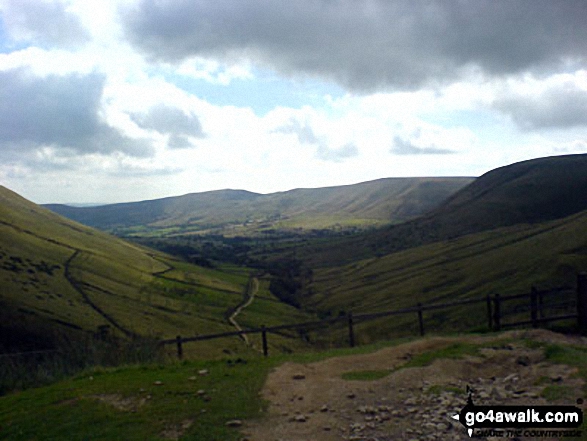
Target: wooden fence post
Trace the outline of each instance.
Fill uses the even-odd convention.
[[[488,327],[491,332],[493,329],[493,321],[492,312],[491,299],[490,295],[487,295],[486,299],[487,309]]]
[[[538,300],[537,289],[533,286],[531,288],[530,299],[531,319],[533,329],[538,327]]]
[[[350,347],[354,347],[355,345],[354,332],[354,326],[352,312],[349,312],[348,317],[348,325],[349,339],[349,343]]]
[[[183,351],[182,344],[182,340],[180,335],[179,334],[176,338],[177,350],[178,359],[182,360],[181,359],[183,358]]]
[[[494,330],[496,331],[500,331],[501,329],[501,313],[500,296],[499,294],[495,294],[494,299],[494,313],[493,317],[494,319]]]
[[[423,336],[424,334],[424,327],[422,309],[422,304],[420,303],[418,303],[418,312],[419,328],[420,336]]]
[[[264,325],[261,326],[262,340],[263,354],[266,358],[268,355],[268,350],[267,335],[266,326]]]
[[[577,283],[577,306],[578,324],[579,332],[582,334],[587,335],[587,273],[583,272],[578,274]]]

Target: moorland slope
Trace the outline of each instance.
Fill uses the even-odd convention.
[[[46,207],[62,215],[87,225],[107,230],[117,229],[138,234],[145,231],[145,227],[156,230],[161,234],[191,231],[218,232],[234,234],[234,228],[239,228],[238,233],[255,232],[270,228],[288,229],[297,228],[329,228],[335,226],[368,226],[402,222],[420,215],[435,207],[455,192],[471,182],[473,178],[388,178],[351,185],[311,189],[296,189],[284,192],[261,194],[240,190],[219,190],[154,200],[92,207],[74,207],[50,203]]]
[[[52,347],[55,339],[64,334],[92,332],[107,326],[113,334],[125,337],[140,335],[168,338],[181,334],[224,332],[234,329],[225,319],[225,314],[241,303],[250,277],[250,269],[237,267],[205,268],[175,260],[169,256],[122,240],[62,217],[25,199],[6,188],[0,186],[0,323],[0,348],[1,352]],[[248,326],[259,325],[259,321],[277,325],[284,320],[302,320],[306,318],[301,312],[278,302],[268,293],[268,280],[260,280],[260,287],[255,304],[256,312],[242,323]],[[243,346],[237,338],[222,343],[229,346]],[[206,356],[212,355],[211,351],[204,350]]]
[[[566,217],[587,209],[587,155],[566,155],[528,160],[493,170],[483,175],[450,197],[441,205],[422,216],[404,223],[338,240],[309,246],[297,252],[312,266],[334,266],[360,259],[376,256],[381,256],[414,247],[440,241],[454,239],[469,234],[493,230],[497,228],[523,224],[533,224]]]

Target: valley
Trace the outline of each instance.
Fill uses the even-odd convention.
[[[17,400],[20,393],[47,394],[45,408],[51,410],[57,428],[64,428],[56,409],[66,402],[100,420],[115,407],[118,421],[133,421],[141,431],[159,434],[152,439],[239,439],[241,431],[276,433],[292,424],[257,400],[263,384],[271,390],[273,368],[292,376],[287,363],[296,361],[295,370],[314,372],[321,364],[306,368],[304,363],[361,351],[373,352],[386,345],[414,341],[419,346],[417,315],[399,315],[354,323],[356,349],[345,349],[350,340],[346,322],[326,328],[305,327],[270,334],[268,359],[263,357],[260,333],[183,344],[183,361],[177,361],[175,345],[159,346],[160,340],[292,324],[413,307],[417,304],[468,301],[489,296],[528,293],[531,287],[576,289],[577,274],[587,269],[587,154],[531,160],[496,169],[476,179],[391,180],[316,191],[295,191],[266,196],[234,191],[99,207],[39,206],[0,186],[0,348],[9,361],[0,368],[0,400]],[[458,334],[466,344],[453,343],[468,354],[469,338],[489,332],[485,308],[466,303],[450,310],[425,312],[426,335]],[[26,363],[17,353],[33,351],[77,355],[77,361],[44,354]],[[233,406],[223,406],[223,387],[241,391]],[[582,339],[574,343],[564,342],[564,354],[576,351],[584,359]],[[576,321],[566,321],[549,327],[557,331],[576,332]],[[207,416],[195,417],[177,409],[186,401]],[[24,430],[21,420],[13,414],[5,423],[12,431]],[[241,419],[261,418],[263,422],[230,426],[225,424]],[[159,393],[167,383],[174,384],[170,401]],[[78,385],[75,394],[59,388],[67,381]],[[168,403],[169,409],[155,411],[148,402]],[[163,417],[159,423],[146,422],[154,412]],[[139,419],[123,415],[128,404]],[[513,334],[489,334],[516,342]],[[117,375],[138,391],[116,382]],[[86,381],[102,377],[96,388]],[[548,349],[550,343],[526,343]],[[360,361],[352,369],[360,371],[366,362]],[[367,401],[369,391],[356,387]],[[123,432],[106,424],[110,434]],[[255,409],[246,407],[242,400],[254,402]],[[283,393],[299,394],[286,386]],[[439,387],[458,387],[449,381]],[[443,351],[435,346],[425,351]]]

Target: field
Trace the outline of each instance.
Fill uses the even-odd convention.
[[[62,218],[21,198],[7,190],[2,190],[0,202],[0,282],[3,288],[1,298],[2,308],[3,350],[11,351],[54,348],[58,336],[105,332],[126,338],[137,334],[158,339],[228,331],[233,329],[226,319],[226,314],[241,302],[249,279],[256,270],[224,264],[206,268],[181,261],[168,255],[133,244]],[[308,315],[277,301],[267,289],[268,281],[261,279],[258,302],[245,319],[246,326],[277,323],[288,323],[305,319]],[[206,358],[218,356],[227,351],[246,353],[254,349],[246,347],[239,338],[224,339],[221,344],[205,342],[187,348],[191,355]],[[297,345],[293,342],[280,342],[280,346]]]
[[[305,297],[305,306],[323,314],[336,315],[341,311],[358,313],[383,311],[415,306],[419,302],[424,304],[483,298],[488,295],[504,295],[528,293],[532,285],[542,289],[561,286],[575,287],[577,273],[587,268],[587,211],[567,218],[537,225],[522,225],[465,236],[457,239],[419,247],[378,258],[365,259],[342,267],[322,267],[314,270],[312,283],[308,287],[309,295]],[[448,312],[428,313],[427,321],[431,327],[445,330],[475,328],[486,323],[485,306],[465,306]],[[417,321],[412,317],[401,316],[390,320],[383,320],[363,325],[363,333],[380,338],[387,335],[400,335],[408,329],[413,333],[417,332]]]

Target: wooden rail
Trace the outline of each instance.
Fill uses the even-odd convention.
[[[496,294],[492,297],[488,295],[484,298],[425,305],[418,302],[417,306],[374,313],[355,314],[351,313],[334,318],[268,327],[264,326],[228,332],[186,337],[177,336],[176,338],[159,341],[161,345],[176,344],[178,357],[182,359],[184,343],[252,334],[261,334],[263,354],[268,356],[267,334],[286,330],[315,327],[323,327],[345,321],[348,327],[348,340],[351,347],[355,347],[355,323],[362,322],[403,314],[416,314],[418,319],[419,335],[425,335],[424,318],[424,312],[446,309],[479,303],[485,303],[487,312],[488,329],[492,331],[499,331],[504,328],[530,325],[535,328],[545,323],[563,320],[577,319],[578,331],[587,335],[587,273],[580,273],[577,278],[576,301],[559,302],[554,304],[545,304],[545,298],[565,292],[570,292],[570,288],[554,288],[550,290],[538,290],[532,286],[530,293],[502,296]],[[502,319],[512,313],[505,310],[506,303],[511,301],[528,299],[530,304],[524,307],[525,312],[530,311],[529,320],[502,323]],[[559,309],[563,307],[575,307],[576,312],[553,316],[545,316],[546,311],[550,309]],[[514,311],[513,314],[519,315],[520,311]]]

